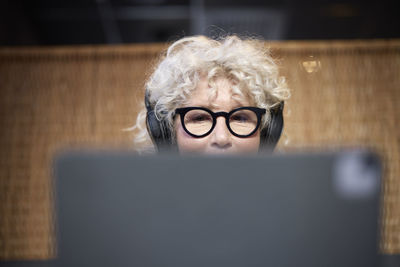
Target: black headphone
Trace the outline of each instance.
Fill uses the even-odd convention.
[[[155,114],[154,109],[150,103],[149,97],[149,93],[146,89],[145,98],[145,105],[147,110],[146,123],[147,129],[153,143],[156,147],[158,151],[177,151],[177,147],[175,143],[172,139],[171,131],[168,126],[165,120],[158,120]],[[267,127],[263,128],[260,133],[260,151],[272,151],[275,147],[278,142],[282,132],[284,122],[283,119],[283,114],[284,102],[280,102],[280,104],[275,108],[270,110],[270,121]]]

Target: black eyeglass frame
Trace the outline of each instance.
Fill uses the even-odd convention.
[[[217,118],[221,116],[225,118],[226,125],[229,130],[231,134],[237,137],[244,138],[248,137],[252,135],[257,131],[260,126],[262,114],[263,116],[266,112],[266,109],[262,108],[246,106],[245,107],[241,107],[234,109],[229,112],[214,112],[209,109],[202,107],[191,107],[177,108],[175,111],[175,115],[179,113],[180,117],[182,126],[186,133],[193,137],[197,138],[201,138],[206,136],[210,134],[214,129],[216,125]],[[207,112],[213,117],[213,122],[212,126],[209,131],[204,134],[200,135],[196,135],[190,132],[186,127],[184,122],[184,118],[187,112],[194,110],[202,110]],[[231,115],[240,110],[251,110],[256,114],[257,118],[257,124],[254,130],[250,133],[246,135],[241,135],[234,132],[231,128],[229,124],[229,119]]]

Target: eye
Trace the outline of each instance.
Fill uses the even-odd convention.
[[[245,110],[240,110],[233,113],[230,117],[230,123],[247,124],[251,123],[252,124],[257,123],[257,114],[250,110],[244,109]]]
[[[209,119],[209,116],[202,114],[203,115],[198,115],[190,117],[189,120],[191,121],[195,121],[199,122],[204,121]]]
[[[250,120],[249,116],[248,116],[245,114],[235,114],[231,116],[231,121],[240,122],[248,122]]]
[[[185,117],[185,122],[190,123],[200,123],[212,121],[212,117],[208,112],[201,110],[192,110],[187,113]]]

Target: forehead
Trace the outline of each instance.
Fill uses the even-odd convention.
[[[250,102],[249,98],[239,94],[233,92],[232,85],[231,81],[225,78],[218,78],[210,85],[209,81],[205,78],[201,78],[198,83],[197,86],[189,98],[187,104],[191,106],[200,106],[214,109],[223,110],[230,110],[238,107],[245,106],[250,106]]]

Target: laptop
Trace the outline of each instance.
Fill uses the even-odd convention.
[[[372,152],[360,150],[338,152],[279,154],[248,156],[193,156],[165,155],[140,156],[129,152],[69,151],[58,156],[55,162],[58,255],[52,266],[138,266],[143,267],[174,266],[219,266],[240,267],[247,266],[314,267],[327,266],[356,267],[378,267],[379,218],[381,171],[379,158]]]

